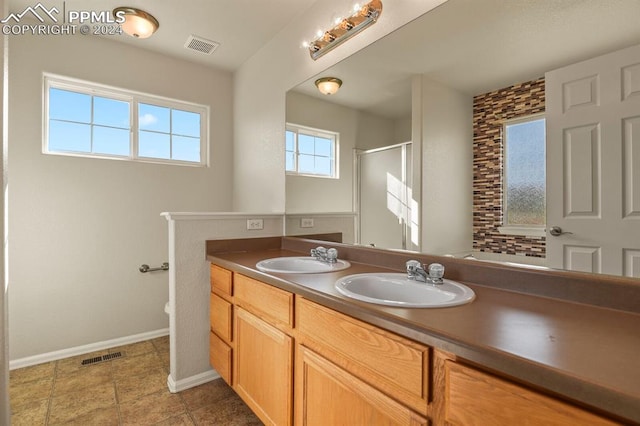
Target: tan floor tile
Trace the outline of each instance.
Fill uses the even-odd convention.
[[[164,336],[156,338],[151,340],[152,343],[156,348],[159,352],[164,352],[168,353],[170,349],[170,338],[167,334],[167,336]]]
[[[11,386],[9,391],[11,406],[14,411],[20,411],[22,406],[43,400],[48,399],[51,395],[53,383],[53,377],[50,378],[27,382],[16,386]]]
[[[159,356],[161,360],[162,364],[164,368],[167,373],[170,373],[170,357],[169,353],[160,353]]]
[[[180,416],[174,417],[156,424],[155,426],[194,426],[195,424],[191,418],[188,414],[184,414]]]
[[[80,369],[89,367],[80,363],[84,360],[106,355],[110,352],[107,350],[103,350],[90,353],[80,355],[64,359],[57,361],[57,374],[72,372]]]
[[[264,424],[255,415],[242,401],[239,397],[235,396],[221,401],[214,405],[209,405],[192,412],[191,413],[197,425],[202,426],[215,425],[238,426],[256,426]]]
[[[139,376],[129,376],[116,379],[116,386],[118,402],[121,403],[137,399],[143,396],[165,390],[167,390],[167,372],[163,369],[158,367]]]
[[[205,406],[214,404],[222,400],[236,395],[234,391],[221,379],[218,379],[211,382],[189,389],[182,391],[180,394],[185,402],[189,410],[194,411]]]
[[[163,367],[162,362],[156,351],[149,353],[136,356],[128,356],[124,358],[112,361],[113,371],[115,379],[128,377],[134,375],[138,375],[143,374],[148,371]]]
[[[86,366],[80,369],[72,371],[64,372],[57,374],[54,383],[54,389],[53,393],[54,397],[66,393],[77,392],[84,390],[89,390],[94,387],[101,384],[107,383],[112,381],[111,366],[108,362]]]
[[[168,391],[163,391],[153,394],[147,395],[137,400],[127,402],[120,404],[120,409],[123,425],[131,425],[154,424],[164,421],[181,414],[186,413],[185,407],[178,395],[169,393]]]
[[[55,396],[52,399],[49,417],[52,424],[59,423],[63,423],[98,409],[111,407],[116,405],[115,390],[115,386],[111,381],[94,387],[90,390],[86,390],[77,392],[67,393]]]
[[[10,385],[15,385],[31,381],[53,377],[55,369],[55,361],[46,363],[28,367],[21,368],[10,371]]]
[[[100,408],[76,417],[65,420],[59,423],[55,419],[49,422],[48,426],[64,425],[67,426],[119,426],[119,421],[118,410],[116,406],[111,406],[113,407]]]
[[[138,344],[128,345],[17,370],[11,372],[10,396],[13,411],[12,426],[62,425],[103,426],[127,425],[188,426],[213,424],[218,425],[261,425],[259,420],[224,381],[220,379],[176,394],[169,393],[166,385],[169,362],[169,338],[166,336]],[[82,366],[81,360],[111,353],[121,351],[126,353],[123,358]]]
[[[49,402],[48,398],[43,400],[22,406],[20,411],[14,410],[11,417],[11,426],[32,426],[45,425]]]
[[[140,342],[122,346],[116,347],[108,350],[111,353],[121,352],[126,355],[127,357],[141,355],[146,353],[153,352],[157,349],[155,347],[151,341],[144,341]]]

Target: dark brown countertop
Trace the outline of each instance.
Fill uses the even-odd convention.
[[[640,423],[640,314],[535,295],[504,290],[505,282],[497,288],[462,281],[476,292],[476,298],[472,303],[456,307],[435,309],[397,308],[360,302],[343,296],[332,286],[339,277],[356,273],[395,270],[350,260],[353,267],[339,272],[315,274],[266,274],[255,269],[255,264],[262,259],[284,256],[301,256],[301,250],[260,248],[254,251],[214,253],[210,250],[207,259],[216,264],[295,293],[336,310],[431,346],[451,352],[464,359],[587,406],[619,416],[626,420]],[[405,259],[417,257],[403,252]]]

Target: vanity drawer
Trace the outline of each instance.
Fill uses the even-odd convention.
[[[210,364],[220,375],[227,384],[232,385],[232,349],[214,333],[210,331],[209,354],[209,358]]]
[[[221,298],[221,297],[214,293],[210,293],[210,324],[211,330],[217,334],[221,338],[227,342],[232,342],[232,304]]]
[[[297,297],[296,308],[296,322],[303,344],[370,384],[422,414],[426,414],[429,378],[429,348],[304,299]]]
[[[294,295],[291,293],[242,275],[240,274],[234,274],[234,279],[235,303],[243,307],[261,318],[269,320],[275,327],[288,329],[293,328],[293,305]]]
[[[547,424],[573,426],[578,424],[591,425],[612,425],[617,424],[584,410],[526,388],[469,367],[447,360],[445,364],[445,420],[452,425],[511,424]]]
[[[232,296],[233,294],[232,272],[226,269],[220,267],[216,265],[211,264],[210,271],[210,279],[211,291],[221,295],[222,296]]]

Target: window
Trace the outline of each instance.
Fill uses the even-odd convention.
[[[546,207],[545,128],[545,119],[540,116],[532,116],[525,118],[506,122],[504,126],[504,171],[503,226],[499,231],[510,234],[544,235]]]
[[[208,159],[208,107],[51,75],[45,73],[44,80],[45,114],[43,151],[47,154],[67,155],[206,166]]]
[[[336,156],[337,148],[338,134],[332,132],[304,127],[296,125],[287,125],[285,150],[286,156],[286,170],[288,174],[305,175],[320,177],[338,178],[338,174]]]

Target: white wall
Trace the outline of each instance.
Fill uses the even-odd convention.
[[[0,424],[10,425],[11,412],[9,401],[9,354],[8,331],[8,296],[7,291],[8,287],[5,258],[6,252],[5,225],[5,210],[6,202],[5,195],[7,180],[7,157],[6,153],[7,143],[7,114],[8,40],[6,36],[0,36],[0,68],[2,77],[0,85],[0,135],[2,142],[0,168],[0,187],[2,191],[0,195],[0,272],[0,339],[2,343],[0,343]],[[0,9],[2,16],[7,16],[7,2],[0,0]]]
[[[434,254],[451,254],[472,251],[472,209],[473,145],[472,116],[473,98],[423,76],[421,80],[421,93],[417,95],[421,99],[422,165],[422,232],[421,251]]]
[[[287,213],[285,217],[285,235],[290,236],[330,233],[338,232],[342,233],[342,243],[351,244],[355,243],[355,227],[356,213],[319,213],[291,214]],[[312,218],[314,226],[310,228],[301,226],[303,219],[307,220]]]
[[[225,211],[231,208],[232,104],[232,75],[100,38],[83,36],[13,36],[10,41],[10,121],[9,145],[11,176],[9,224],[12,282],[10,297],[11,360],[165,328],[169,325],[163,308],[169,298],[168,273],[139,273],[138,268],[143,262],[154,266],[168,260],[166,221],[159,214],[164,211]],[[211,106],[210,137],[212,167],[202,168],[42,155],[42,75],[44,71]]]
[[[396,119],[394,122],[394,140],[398,143],[407,142],[412,140],[412,120],[410,116],[409,117]]]
[[[286,98],[286,122],[339,133],[339,179],[331,179],[286,175],[286,213],[307,213],[348,212],[353,210],[353,192],[354,148],[367,149],[394,144],[394,121],[305,95],[289,91]]]
[[[323,0],[315,3],[296,20],[287,26],[234,73],[234,191],[233,206],[236,211],[283,211],[285,206],[284,137],[285,115],[285,92],[396,29],[444,2],[444,0],[396,0],[386,6],[379,21],[365,31],[316,61],[311,60],[307,51],[300,46],[303,41],[312,38],[317,28],[328,28],[336,16],[346,8],[342,0]]]
[[[205,257],[206,240],[274,236],[282,235],[284,215],[251,215],[220,213],[164,213],[168,222],[169,246],[169,261],[176,266],[169,271],[170,289],[169,301],[170,311],[170,372],[168,383],[170,391],[177,392],[220,377],[209,365],[209,296],[210,292],[209,275],[209,264]],[[264,229],[247,231],[245,222],[250,218],[263,218]]]

